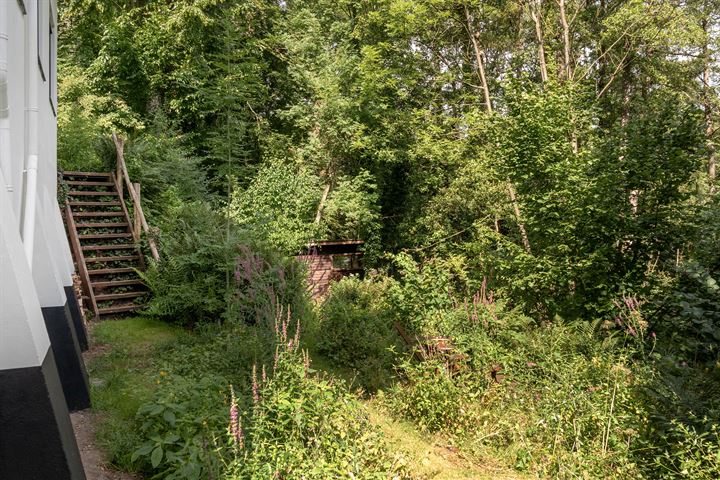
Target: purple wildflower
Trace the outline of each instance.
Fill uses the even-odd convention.
[[[257,372],[256,365],[253,365],[252,374],[252,388],[253,400],[254,404],[258,404],[260,399],[258,382],[257,381]]]
[[[238,406],[234,391],[231,386],[231,395],[230,418],[229,432],[234,443],[241,450],[244,446],[244,433],[243,433],[240,419]]]
[[[301,330],[300,319],[298,318],[296,322],[296,329],[294,339],[294,343],[296,347],[299,346],[300,340],[300,334]]]
[[[303,357],[304,367],[305,377],[309,376],[308,375],[311,362],[310,355],[309,357],[309,353],[307,350],[303,350]]]

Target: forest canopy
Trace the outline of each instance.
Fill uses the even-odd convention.
[[[454,254],[467,256],[477,276],[487,276],[541,317],[595,315],[607,310],[618,293],[652,288],[664,271],[675,271],[680,257],[702,255],[708,268],[717,268],[717,259],[703,250],[717,236],[717,222],[712,222],[716,179],[718,7],[713,2],[482,2],[471,0],[214,1],[65,1],[61,11],[60,157],[63,165],[99,165],[112,159],[102,139],[113,129],[131,137],[131,164],[153,193],[228,205],[234,221],[267,232],[273,246],[292,254],[309,240],[363,237],[374,252],[415,251],[420,256]]]
[[[684,456],[676,438],[689,438],[686,429],[717,439],[718,403],[703,392],[717,387],[720,332],[720,200],[717,175],[717,147],[720,134],[720,3],[716,0],[188,0],[62,0],[60,11],[58,154],[63,169],[111,171],[115,154],[108,137],[113,130],[128,139],[126,155],[132,178],[142,182],[149,222],[158,227],[162,254],[173,260],[147,273],[156,297],[149,311],[191,325],[236,317],[271,323],[277,302],[305,308],[293,289],[300,276],[284,262],[315,240],[363,239],[369,280],[341,283],[317,312],[336,337],[319,340],[319,351],[370,375],[348,351],[388,370],[399,367],[414,386],[426,377],[412,366],[386,365],[388,344],[370,345],[356,336],[388,336],[394,321],[419,334],[449,336],[469,358],[497,355],[520,366],[534,364],[533,356],[556,355],[574,365],[584,393],[595,387],[591,376],[638,363],[637,375],[602,381],[637,393],[649,402],[641,423],[626,426],[613,448],[631,444],[631,433],[645,428],[642,447]],[[609,463],[618,478],[661,478],[657,472],[682,471],[679,460],[657,460],[652,467],[636,459],[594,463],[598,476]],[[421,392],[408,388],[389,401],[406,417],[441,429],[448,419],[415,410]],[[238,284],[226,273],[256,260],[236,245],[248,243],[272,260]],[[486,312],[485,328],[464,325],[469,309],[496,303],[505,316]],[[476,394],[440,379],[432,389],[465,398]],[[604,335],[621,335],[626,349],[604,356]],[[598,448],[607,453],[610,433],[602,433]],[[256,297],[253,282],[262,283],[266,297]],[[549,373],[536,385],[557,386]],[[225,299],[240,295],[242,306],[229,306]],[[356,331],[345,323],[350,317],[364,325]],[[566,453],[584,448],[567,439]],[[563,336],[562,348],[551,342],[554,335]],[[541,462],[537,451],[527,462]]]

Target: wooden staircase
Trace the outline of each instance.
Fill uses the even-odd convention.
[[[83,285],[85,296],[96,317],[123,314],[143,308],[148,292],[137,272],[145,268],[144,259],[137,242],[138,238],[114,174],[109,173],[66,171],[62,175],[64,183],[68,189],[65,207],[65,220],[73,252]]]

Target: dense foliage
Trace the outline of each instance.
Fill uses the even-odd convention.
[[[253,353],[272,349],[273,323],[288,311],[308,325],[307,346],[325,362],[423,431],[445,434],[471,459],[499,458],[510,467],[535,474],[565,478],[717,478],[720,315],[720,206],[716,174],[720,72],[720,6],[716,0],[521,1],[513,0],[141,0],[63,0],[60,9],[58,155],[64,169],[110,169],[114,154],[107,137],[115,130],[128,139],[126,155],[132,177],[141,180],[150,223],[157,228],[162,260],[144,275],[155,294],[149,313],[198,330],[220,322],[213,334],[222,345],[234,329],[254,328]],[[206,412],[173,425],[157,405],[141,410],[146,443],[136,456],[143,469],[161,475],[229,468],[237,478],[266,475],[270,466],[310,478],[327,462],[389,473],[393,462],[370,446],[346,391],[326,380],[306,377],[295,359],[264,385],[272,398],[254,406],[246,453],[197,460],[220,435],[219,408],[226,395],[215,392]],[[315,240],[364,238],[368,279],[337,282],[317,309],[308,305],[301,266],[289,258]],[[318,458],[305,456],[309,431],[297,423],[278,433],[274,421],[291,416],[277,400],[280,393],[338,414],[327,422],[308,412],[322,438],[335,427],[359,441],[360,457],[338,444],[323,445]],[[205,404],[180,380],[177,393],[162,386],[158,406],[175,394],[173,405]],[[238,399],[245,398],[233,374],[208,368],[204,393],[233,382]],[[202,416],[211,424],[209,438],[193,422]],[[411,345],[401,342],[397,326],[405,331]],[[293,446],[281,459],[278,445]],[[452,353],[433,351],[439,341]]]

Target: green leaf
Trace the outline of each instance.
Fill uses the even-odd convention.
[[[151,463],[153,467],[153,468],[157,468],[161,461],[162,461],[163,455],[163,450],[161,447],[157,447],[152,453],[151,458]]]
[[[174,426],[176,422],[176,417],[174,413],[170,410],[166,410],[163,414],[163,418],[172,426]]]
[[[131,458],[132,462],[136,461],[140,456],[145,456],[149,454],[152,450],[154,446],[153,444],[146,444],[134,451]]]
[[[159,405],[159,404],[150,408],[149,413],[150,415],[154,416],[158,415],[163,412],[164,408],[165,409],[164,405]]]

